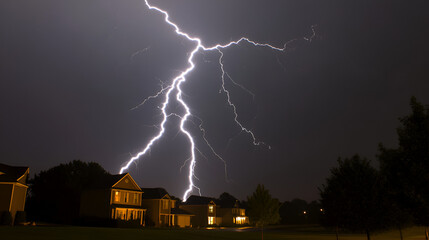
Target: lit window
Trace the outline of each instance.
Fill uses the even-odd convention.
[[[236,217],[235,219],[235,223],[238,224],[242,224],[246,223],[246,218],[244,217]]]
[[[114,191],[114,202],[119,202],[120,200],[120,195],[119,191]]]
[[[126,220],[126,209],[116,209],[116,219]]]
[[[208,217],[208,225],[213,225],[214,223],[214,217]]]
[[[245,216],[245,209],[240,209],[240,216]]]
[[[209,207],[209,213],[213,213],[214,209],[214,207],[215,206],[211,205]]]

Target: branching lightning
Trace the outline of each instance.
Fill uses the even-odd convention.
[[[171,21],[167,12],[157,7],[153,6],[146,0],[145,3],[148,9],[156,11],[164,15],[165,22],[174,28],[175,32],[179,35],[196,44],[194,49],[189,54],[188,63],[188,67],[172,80],[171,84],[165,86],[161,86],[161,90],[155,94],[148,97],[140,104],[136,108],[144,104],[149,100],[164,96],[164,100],[160,108],[163,117],[160,125],[158,134],[151,139],[141,151],[127,161],[127,163],[120,170],[121,174],[133,163],[148,152],[154,143],[162,137],[165,131],[165,124],[172,115],[180,118],[180,131],[188,138],[190,145],[190,157],[186,160],[181,169],[189,163],[188,183],[188,187],[183,195],[183,201],[186,201],[192,191],[196,188],[201,196],[201,190],[194,183],[194,178],[198,180],[195,174],[196,158],[196,151],[200,152],[196,147],[194,139],[190,132],[186,129],[185,125],[192,115],[190,109],[182,97],[183,94],[181,86],[186,80],[186,76],[194,69],[195,65],[193,61],[195,54],[200,51],[218,51],[220,55],[219,58],[219,64],[221,72],[221,92],[225,93],[226,99],[234,114],[234,120],[241,130],[250,136],[254,145],[264,145],[270,148],[270,146],[261,141],[257,140],[254,133],[243,125],[238,119],[237,109],[230,98],[230,93],[225,86],[225,75],[236,85],[240,87],[254,97],[254,94],[241,85],[235,82],[224,69],[222,49],[245,42],[257,47],[264,47],[275,51],[284,52],[288,43],[297,39],[290,40],[281,47],[276,47],[266,43],[259,43],[243,37],[236,41],[232,41],[224,45],[219,44],[209,47],[203,45],[201,39],[193,37],[186,33],[181,31],[179,27]],[[175,92],[175,99],[182,107],[185,113],[181,115],[173,113],[168,114],[166,109]],[[223,162],[225,167],[225,176],[227,180],[227,172],[226,161],[215,151],[206,138],[202,122],[201,118],[199,128],[202,133],[202,137],[207,145],[215,156]],[[303,39],[311,42],[315,35],[314,25],[312,27],[313,35]],[[148,49],[144,49],[132,55],[132,57],[147,50]]]
[[[241,128],[241,130],[245,132],[251,136],[253,140],[253,144],[258,146],[262,144],[267,145],[263,142],[259,141],[258,142],[253,132],[250,130],[244,127],[238,120],[238,115],[236,107],[231,101],[230,97],[230,93],[225,87],[225,72],[223,62],[223,56],[224,56],[223,52],[219,49],[218,50],[220,54],[219,61],[220,68],[222,73],[221,78],[222,82],[221,89],[226,95],[228,104],[233,110],[235,123]],[[271,149],[271,148],[268,144],[268,148]]]

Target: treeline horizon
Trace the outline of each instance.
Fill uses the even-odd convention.
[[[80,160],[74,160],[68,163],[63,163],[48,169],[41,171],[28,180],[29,188],[25,210],[29,221],[37,221],[68,224],[75,224],[79,218],[80,198],[82,191],[93,186],[99,185],[100,181],[108,175],[112,175],[103,168],[100,164],[93,162],[84,162]],[[290,201],[281,202],[274,198],[278,203],[278,211],[280,218],[277,222],[283,224],[315,224],[319,222],[321,211],[321,204],[317,201],[308,202],[302,199],[296,198]],[[240,200],[228,192],[224,192],[218,197],[211,198],[221,201],[239,201],[242,207],[248,209],[248,199],[244,200]],[[177,200],[181,203],[182,199],[171,195],[172,199]]]
[[[399,119],[400,125],[396,130],[398,138],[398,147],[389,148],[379,142],[378,153],[375,160],[379,163],[375,168],[370,160],[357,154],[351,157],[338,159],[338,166],[331,169],[331,173],[324,184],[319,188],[322,206],[324,211],[321,223],[325,226],[335,229],[338,238],[338,231],[343,230],[366,233],[368,240],[370,239],[372,233],[394,229],[398,229],[401,239],[403,239],[402,229],[412,226],[425,226],[425,239],[429,240],[429,123],[429,109],[419,102],[412,96],[410,101],[411,113]]]

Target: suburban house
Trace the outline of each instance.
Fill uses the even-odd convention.
[[[143,225],[145,222],[146,209],[142,205],[142,196],[143,192],[130,175],[128,172],[123,174],[115,175],[109,175],[100,182],[98,186],[92,186],[88,189],[83,191],[81,197],[80,216],[85,217],[101,219],[109,219],[130,221],[131,220]]]
[[[243,208],[238,200],[224,201],[220,201],[220,200],[216,202],[219,207],[217,210],[218,216],[222,218],[222,225],[227,226],[235,226],[240,225],[249,224],[249,220],[245,213],[245,209]]]
[[[0,217],[5,212],[10,212],[12,219],[12,223],[14,222],[17,211],[24,211],[25,203],[27,192],[27,180],[29,173],[29,167],[21,167],[11,166],[4,164],[0,164]]]
[[[191,213],[195,215],[192,222],[191,222],[193,226],[205,226],[222,225],[222,218],[216,216],[217,210],[217,206],[214,199],[212,198],[192,195],[183,203],[179,207],[179,208]]]
[[[176,208],[171,209],[171,212],[174,214],[175,218],[175,225],[173,226],[184,227],[192,227],[192,219],[195,215],[188,212],[184,210],[179,208],[176,205]]]
[[[142,202],[142,206],[147,209],[147,217],[146,219],[147,225],[158,226],[168,226],[191,227],[191,218],[192,214],[180,209],[176,209],[176,200],[172,199],[166,190],[162,188],[143,188]]]

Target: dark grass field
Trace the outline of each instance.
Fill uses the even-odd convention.
[[[67,240],[71,239],[76,240],[90,240],[101,239],[105,240],[132,239],[148,239],[159,240],[176,239],[180,240],[207,239],[244,239],[248,240],[257,239],[261,239],[261,231],[254,229],[213,229],[209,230],[205,229],[156,229],[152,228],[134,229],[108,228],[78,227],[72,226],[27,226],[23,227],[0,227],[0,240],[19,240],[23,239],[34,240]],[[292,240],[296,239],[321,240],[336,240],[335,233],[316,226],[289,226],[270,228],[264,232],[264,240],[277,239],[281,239]],[[404,239],[424,239],[424,229],[416,227],[404,229]],[[372,235],[370,239],[377,240],[391,240],[400,239],[398,231],[390,231]],[[366,240],[365,234],[350,234],[340,233],[340,240]]]

